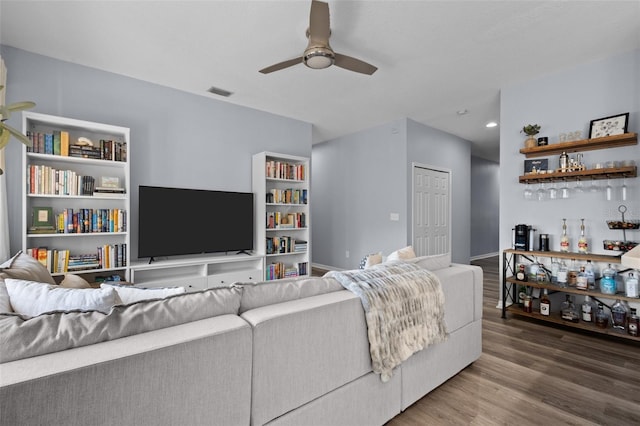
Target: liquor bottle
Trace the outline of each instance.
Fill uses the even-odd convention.
[[[555,285],[559,284],[558,283],[558,272],[560,267],[560,263],[556,260],[553,260],[551,264],[551,283]]]
[[[586,265],[585,266],[585,272],[587,275],[587,286],[588,290],[595,290],[596,287],[595,282],[595,272],[591,260],[588,260]]]
[[[543,290],[543,294],[540,300],[540,314],[545,316],[549,316],[550,314],[551,309],[550,304],[550,300],[548,296],[548,291],[546,288]]]
[[[546,282],[547,280],[547,272],[545,268],[541,263],[540,265],[539,263],[536,277],[536,281],[539,282]]]
[[[625,296],[633,298],[639,298],[639,289],[638,278],[636,278],[632,272],[628,274],[625,280]]]
[[[563,252],[569,252],[570,242],[568,234],[567,236],[566,218],[563,218],[563,224],[562,228],[563,230],[560,242],[560,251]]]
[[[585,267],[581,266],[577,277],[576,284],[576,288],[582,290],[587,290],[588,288],[588,279],[587,275],[585,271]]]
[[[595,316],[598,308],[595,303],[591,298],[591,297],[587,295],[584,300],[581,311],[582,311],[582,320],[586,322],[595,322]]]
[[[580,225],[581,232],[580,237],[578,241],[578,252],[581,253],[587,253],[588,251],[588,242],[586,238],[584,233],[585,229],[584,223],[584,219],[581,219],[581,227]]]
[[[595,322],[597,327],[602,328],[606,328],[608,327],[609,319],[609,315],[608,315],[604,312],[604,308],[602,303],[598,303],[598,309],[596,313]]]
[[[568,270],[568,278],[567,282],[570,287],[576,287],[577,283],[577,278],[579,271],[578,267],[577,267],[575,259],[572,259],[571,263]]]
[[[575,322],[579,322],[579,314],[577,310],[575,305],[572,300],[571,295],[566,294],[566,300],[562,303],[561,308],[561,318],[568,321]]]
[[[557,282],[558,286],[563,287],[567,287],[568,277],[568,269],[566,264],[564,260],[562,260],[562,261],[559,268],[557,276]]]
[[[605,294],[616,294],[615,270],[611,267],[611,263],[607,265],[609,266],[602,271],[602,277],[600,281],[600,291]]]
[[[537,281],[537,274],[539,267],[538,263],[533,263],[529,265],[528,270],[528,281],[535,282]]]
[[[637,338],[639,330],[640,326],[640,318],[637,314],[636,312],[636,308],[631,308],[629,317],[627,330],[629,335],[636,336]]]
[[[517,281],[527,281],[527,275],[525,271],[525,265],[523,264],[519,264],[518,267],[518,271],[517,271],[515,276]]]
[[[612,323],[613,328],[622,330],[626,330],[628,311],[625,305],[620,299],[616,299],[616,302],[612,305],[611,309],[612,317],[613,325]]]

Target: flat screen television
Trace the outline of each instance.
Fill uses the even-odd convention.
[[[237,252],[253,250],[254,214],[253,193],[146,186],[140,185],[139,190],[138,258],[223,252]]]

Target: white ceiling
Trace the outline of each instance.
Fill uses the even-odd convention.
[[[331,44],[336,52],[359,58],[380,68],[371,77],[335,67],[314,71],[301,64],[271,74],[261,75],[258,70],[280,61],[300,56],[305,48],[310,6],[309,0],[281,1],[0,1],[0,43],[21,49],[312,123],[314,143],[319,142],[406,117],[472,141],[473,154],[498,161],[499,128],[485,129],[485,122],[499,119],[499,88],[640,47],[640,1],[329,1],[332,33]],[[234,92],[230,98],[224,98],[205,92],[212,86]],[[457,111],[467,109],[467,115],[458,116]]]

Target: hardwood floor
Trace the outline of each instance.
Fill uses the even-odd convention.
[[[483,334],[483,353],[477,361],[388,422],[386,426],[448,425],[640,425],[640,345],[631,341],[587,334],[560,326],[556,327],[521,318],[509,317],[505,320],[500,318],[501,311],[496,308],[499,293],[498,256],[471,263],[481,266],[484,272]]]

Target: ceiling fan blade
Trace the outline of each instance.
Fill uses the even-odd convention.
[[[310,44],[315,43],[319,43],[323,45],[328,45],[328,41],[330,36],[330,20],[328,3],[315,0],[312,0],[310,16],[309,33],[309,40]]]
[[[334,65],[348,70],[364,74],[371,75],[377,70],[377,67],[355,58],[341,54],[335,52],[335,60]]]
[[[276,71],[299,64],[303,63],[303,59],[302,57],[298,57],[293,59],[292,59],[281,62],[270,66],[263,69],[259,70],[260,73],[267,74]]]

